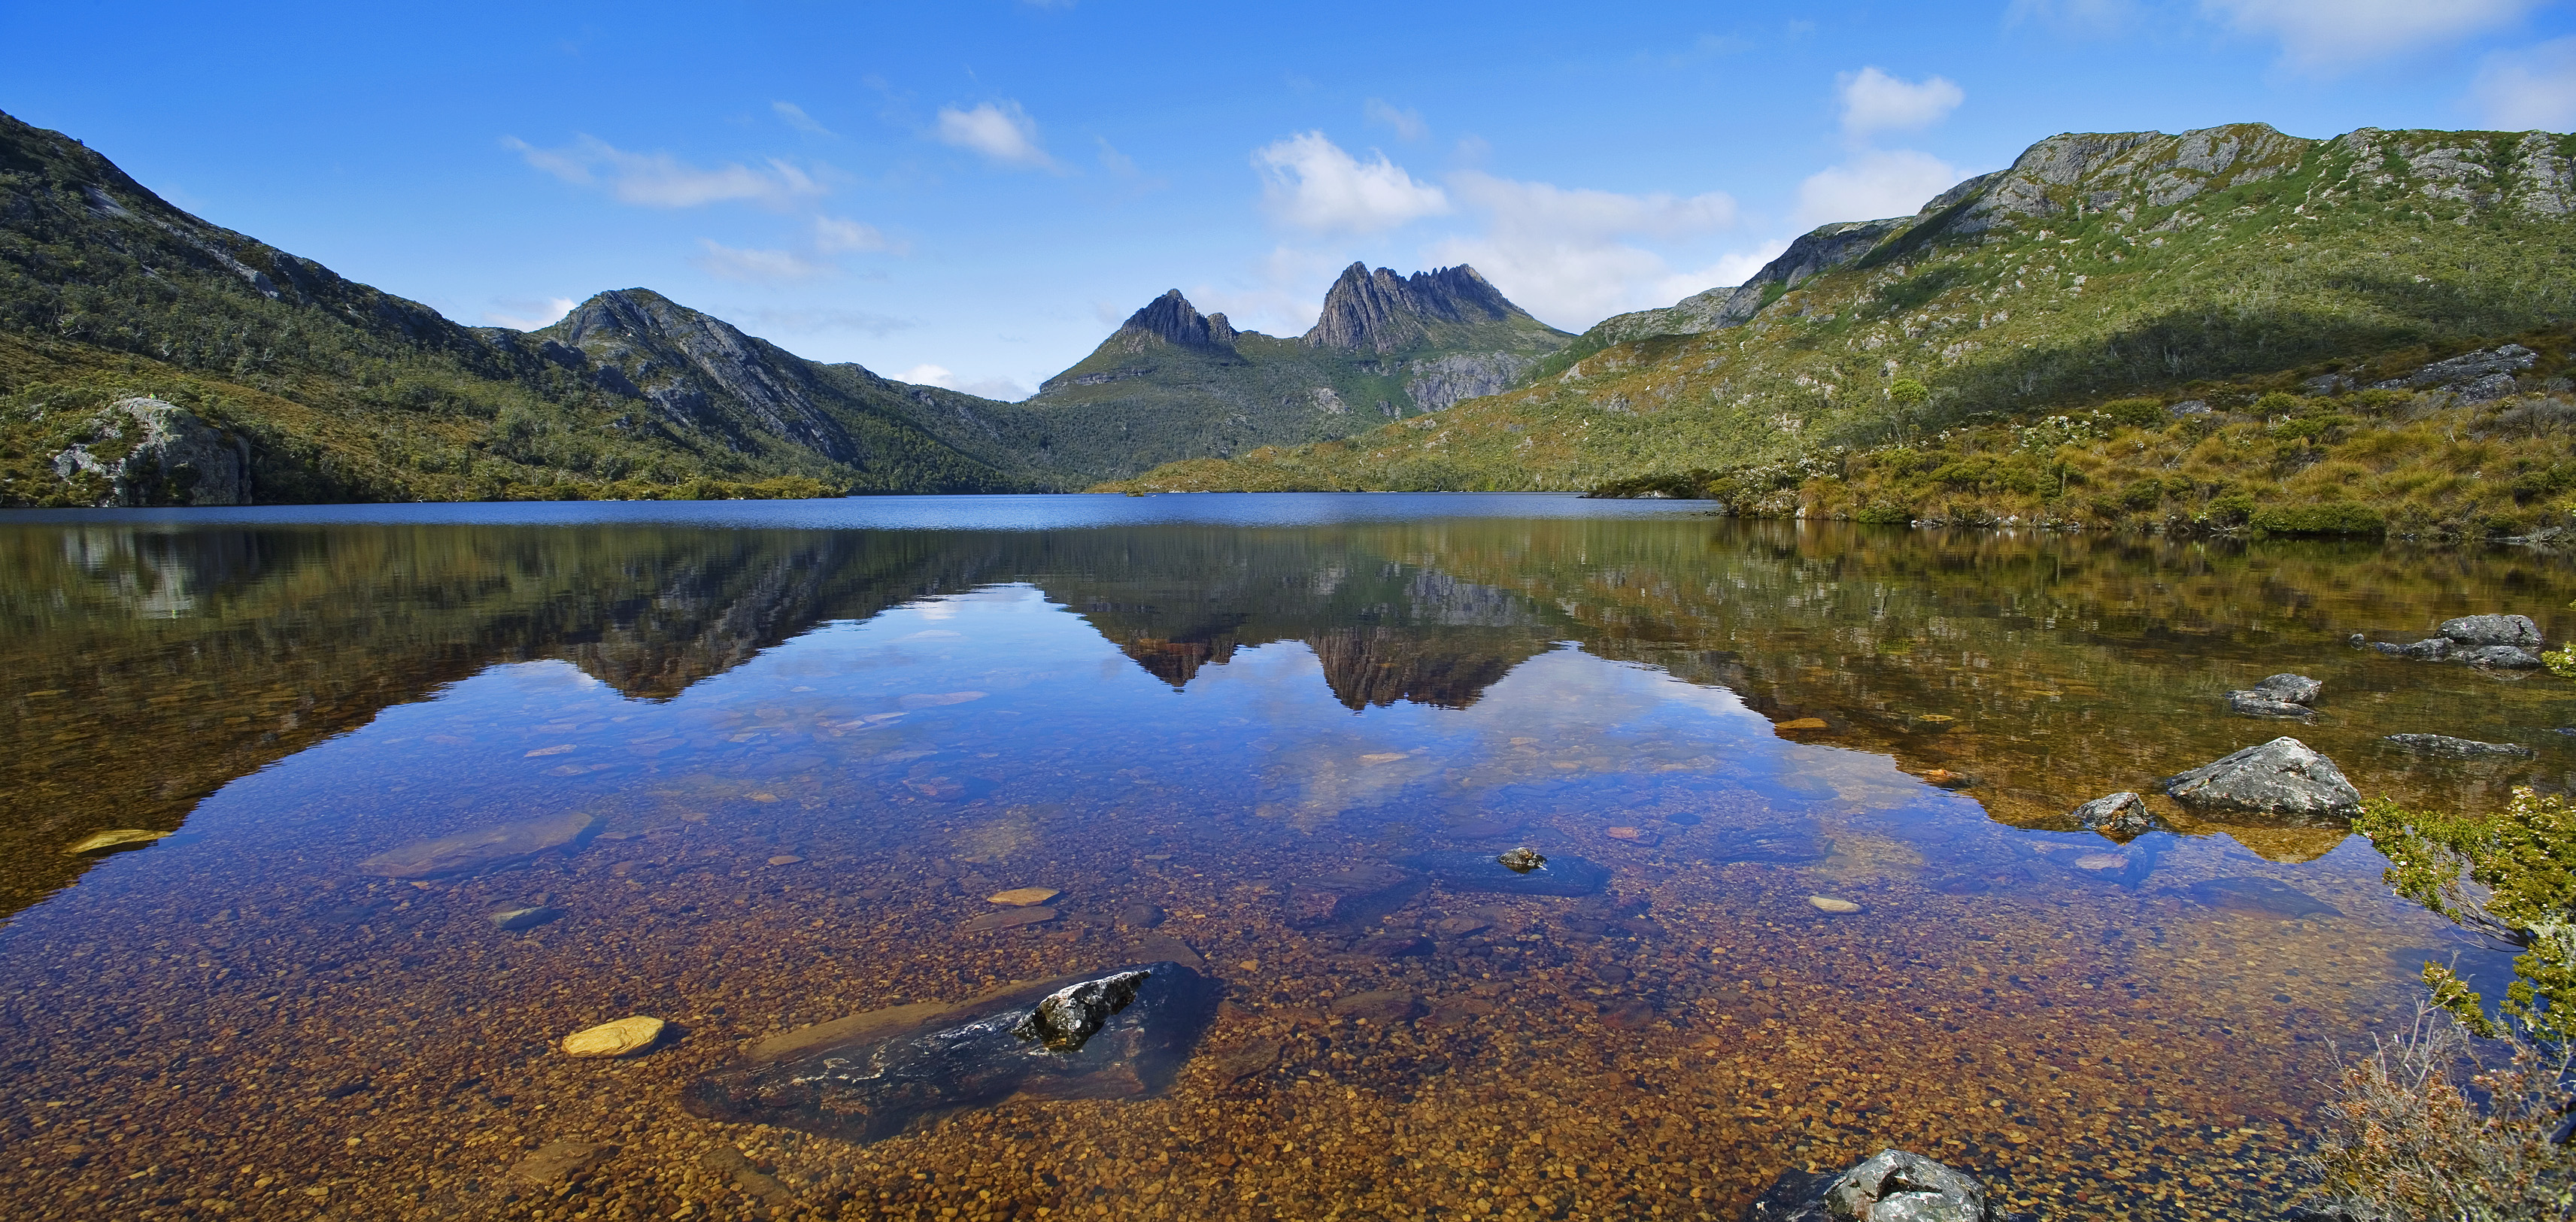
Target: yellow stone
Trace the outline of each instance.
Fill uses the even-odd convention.
[[[1842,899],[1818,895],[1810,895],[1807,902],[1814,908],[1822,912],[1833,914],[1847,914],[1859,912],[1862,906],[1857,903]]]
[[[1819,730],[1828,729],[1829,725],[1825,720],[1815,717],[1805,717],[1777,723],[1776,728],[1783,730]]]
[[[1059,890],[1042,887],[1025,887],[998,892],[987,897],[990,902],[1009,906],[1022,907],[1044,904],[1061,894]]]
[[[659,1039],[665,1028],[664,1020],[648,1016],[631,1016],[586,1029],[565,1037],[561,1046],[566,1055],[583,1058],[623,1056],[649,1048]]]
[[[69,855],[84,855],[126,845],[156,841],[174,833],[139,829],[115,829],[94,833],[68,846],[62,851]]]

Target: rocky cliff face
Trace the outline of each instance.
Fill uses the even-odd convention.
[[[1136,312],[1122,325],[1122,331],[1132,331],[1157,337],[1167,342],[1196,348],[1231,350],[1237,335],[1223,313],[1203,317],[1178,289],[1172,289]]]
[[[1470,266],[1460,265],[1401,277],[1386,267],[1371,271],[1356,261],[1341,274],[1328,293],[1317,323],[1300,340],[1308,347],[1395,353],[1431,340],[1430,323],[1472,325],[1530,318]]]
[[[822,405],[829,392],[806,361],[719,320],[640,288],[602,293],[583,303],[557,323],[531,336],[586,359],[594,367],[593,382],[603,390],[647,401],[673,429],[722,433],[739,449],[750,446],[753,432],[766,433],[813,450],[839,463],[863,458],[848,433]]]

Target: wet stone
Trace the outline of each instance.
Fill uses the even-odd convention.
[[[1862,905],[1856,902],[1844,899],[1819,895],[1812,895],[1807,898],[1808,906],[1820,912],[1835,915],[1843,915],[1854,914],[1862,911]]]
[[[779,1180],[765,1172],[736,1146],[717,1146],[706,1154],[701,1161],[708,1169],[730,1177],[746,1194],[760,1199],[775,1208],[788,1209],[796,1204],[794,1197]]]
[[[1497,863],[1517,872],[1524,873],[1543,867],[1548,859],[1535,850],[1527,847],[1517,847],[1497,856]]]
[[[2489,645],[2456,649],[2449,655],[2448,661],[2479,667],[2508,670],[2539,670],[2545,665],[2541,659],[2530,651],[2511,645]]]
[[[1059,890],[1045,887],[1022,887],[994,893],[986,897],[989,902],[1006,906],[1023,907],[1045,904],[1062,894]]]
[[[906,1013],[896,1031],[858,1016],[827,1025],[865,1032],[849,1040],[799,1045],[793,1057],[747,1061],[702,1077],[683,1094],[684,1107],[697,1116],[740,1123],[768,1124],[865,1143],[935,1123],[942,1117],[1016,1096],[1031,1099],[1117,1099],[1150,1095],[1167,1088],[1214,1016],[1216,991],[1204,976],[1176,962],[1158,961],[1118,970],[1043,981],[925,1015]],[[1131,996],[1076,1047],[1062,1048],[1019,1033],[1041,1002],[1067,988],[1142,973]],[[796,1032],[779,1038],[794,1045]]]
[[[2296,919],[2343,915],[2339,909],[2302,891],[2270,878],[2247,876],[2213,879],[2195,883],[2185,888],[2185,893],[2198,902],[2214,908]]]
[[[1280,1062],[1283,1045],[1272,1039],[1258,1039],[1215,1057],[1212,1068],[1219,1081],[1227,1083],[1238,1082],[1268,1070]]]
[[[1383,1025],[1391,1025],[1408,1022],[1425,1014],[1427,1009],[1420,998],[1407,990],[1385,990],[1358,993],[1335,999],[1331,1006],[1331,1013],[1340,1017]]]
[[[2119,792],[2077,806],[2070,814],[2081,828],[2101,833],[2116,840],[2131,839],[2157,829],[2157,823],[2140,796],[2133,792]]]
[[[94,833],[70,844],[63,849],[64,854],[77,856],[103,853],[122,849],[143,847],[168,837],[174,833],[139,829],[115,829]]]
[[[415,841],[364,860],[356,867],[360,873],[400,879],[429,878],[487,870],[558,849],[577,848],[602,825],[600,819],[585,813],[568,812],[542,818],[483,827],[436,838]]]
[[[617,1145],[561,1139],[542,1145],[508,1171],[509,1178],[531,1185],[544,1186],[576,1178],[595,1170],[619,1152]]]
[[[519,931],[534,928],[564,916],[563,910],[537,904],[513,904],[493,910],[489,917],[498,928],[509,931]]]
[[[1742,1213],[1743,1222],[1850,1222],[1873,1219],[1879,1222],[1999,1222],[1989,1206],[1984,1186],[1976,1179],[1929,1158],[1890,1148],[1839,1174],[1786,1170]]]
[[[2387,735],[2382,740],[2399,750],[2412,754],[2454,759],[2509,758],[2531,758],[2535,753],[2531,748],[2515,744],[2491,743],[2433,734],[2408,733]]]
[[[565,1037],[561,1046],[565,1054],[578,1058],[599,1058],[624,1056],[649,1049],[660,1039],[667,1027],[663,1019],[647,1016],[632,1016],[585,1029]]]
[[[2304,823],[2343,823],[2360,812],[2361,796],[2333,762],[2294,738],[2284,737],[2230,754],[2210,764],[2170,777],[2165,784],[2168,795],[2194,809],[2266,815]]]
[[[1166,910],[1156,905],[1148,903],[1131,905],[1121,909],[1116,916],[1116,924],[1131,929],[1152,929],[1161,925],[1167,918]]]
[[[2456,618],[2444,622],[2435,630],[2439,636],[2465,646],[2514,646],[2538,649],[2544,638],[2535,622],[2524,615],[2483,614]]]
[[[1351,947],[1353,953],[1372,958],[1391,959],[1429,956],[1434,948],[1429,938],[1418,935],[1387,935],[1365,939]]]
[[[2227,699],[2231,712],[2240,716],[2266,718],[2304,720],[2314,716],[2314,712],[2302,704],[2274,698],[2259,690],[2238,690],[2227,692]]]
[[[2251,690],[2267,699],[2298,705],[2313,705],[2321,694],[2323,686],[2322,681],[2293,673],[2282,673],[2269,676],[2257,682]]]
[[[1609,870],[1584,858],[1568,854],[1548,858],[1544,865],[1525,871],[1511,869],[1489,855],[1473,852],[1437,851],[1401,858],[1402,863],[1420,871],[1446,890],[1529,895],[1580,896],[1598,893],[1608,882]]]
[[[2358,634],[2354,635],[2352,644],[2386,654],[2411,660],[2442,661],[2450,656],[2454,644],[2446,638],[2435,637],[2411,643],[2367,642]]]
[[[1306,929],[1363,924],[1392,912],[1421,891],[1424,879],[1411,871],[1380,863],[1357,866],[1320,877],[1291,881],[1287,893],[1287,921],[1292,928]],[[1498,874],[1509,872],[1484,859]]]
[[[1063,914],[1053,907],[1036,906],[1021,908],[1008,908],[984,913],[960,923],[958,927],[963,932],[982,932],[1033,925],[1055,921]]]
[[[1042,999],[1013,1031],[1022,1038],[1040,1040],[1058,1051],[1076,1051],[1113,1016],[1133,1001],[1138,990],[1149,978],[1149,972],[1133,969],[1066,986]]]
[[[1724,863],[1803,865],[1822,861],[1828,854],[1817,826],[1812,821],[1784,828],[1742,829],[1722,834],[1712,849],[1712,859]]]

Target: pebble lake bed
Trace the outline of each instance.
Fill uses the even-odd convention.
[[[2197,800],[2235,781],[2165,783],[2236,756],[2331,769],[2363,798],[2490,811],[2517,785],[2564,793],[2576,774],[2576,684],[2416,645],[2459,616],[2521,614],[2551,648],[2575,632],[2576,564],[2538,549],[2047,535],[1713,519],[1686,505],[1531,496],[1357,494],[30,513],[0,523],[9,819],[0,828],[0,1202],[12,1218],[1736,1218],[1785,1172],[1832,1172],[1899,1148],[1978,1177],[1995,1209],[2053,1219],[2273,1218],[2295,1199],[2336,1064],[2411,1018],[2428,958],[2495,990],[2510,960],[2393,895],[2336,804],[2270,815]]]

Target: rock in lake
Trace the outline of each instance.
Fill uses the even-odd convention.
[[[2530,670],[2543,668],[2545,664],[2539,657],[2523,648],[2510,645],[2488,645],[2455,649],[2449,654],[2448,661],[2474,666],[2510,670]]]
[[[2296,919],[2317,916],[2343,916],[2339,909],[2274,879],[2248,876],[2213,879],[2192,884],[2184,890],[2194,900],[2214,908]]]
[[[361,873],[401,879],[429,878],[484,870],[560,848],[576,848],[601,826],[601,820],[589,814],[568,812],[531,820],[502,824],[410,843],[362,861],[356,869]]]
[[[2273,698],[2260,690],[2237,690],[2226,693],[2231,712],[2241,716],[2306,720],[2313,716],[2313,710],[2301,704]]]
[[[2490,743],[2432,734],[2393,734],[2385,736],[2383,740],[2399,750],[2414,754],[2457,759],[2470,759],[2500,757],[2531,758],[2535,753],[2531,748],[2515,744]]]
[[[2441,661],[2449,656],[2454,644],[2446,638],[2437,637],[2406,644],[2382,642],[2366,642],[2359,634],[2355,634],[2352,644],[2386,654],[2417,660]]]
[[[536,927],[563,916],[563,910],[539,904],[509,904],[491,911],[490,918],[502,930],[520,931]]]
[[[1044,906],[1008,908],[983,913],[960,924],[958,928],[964,932],[982,932],[1052,922],[1061,915],[1057,909]]]
[[[618,1057],[649,1049],[660,1039],[667,1027],[663,1019],[647,1016],[631,1016],[579,1031],[564,1038],[561,1048],[567,1055],[578,1058]]]
[[[1395,910],[1423,888],[1423,880],[1413,872],[1380,863],[1356,866],[1316,878],[1297,880],[1288,885],[1286,922],[1293,928],[1309,929],[1332,925],[1352,925],[1368,922]],[[1498,872],[1508,873],[1500,865],[1485,860]]]
[[[595,1169],[619,1152],[617,1145],[566,1140],[557,1140],[541,1146],[508,1171],[509,1178],[533,1185],[543,1186],[578,1177]]]
[[[1336,999],[1331,1005],[1331,1012],[1337,1016],[1384,1025],[1409,1022],[1428,1012],[1418,995],[1402,990],[1389,990],[1358,993]]]
[[[127,848],[139,848],[169,837],[174,833],[139,829],[116,829],[93,833],[69,845],[62,851],[67,855],[89,855]]]
[[[1532,848],[1518,847],[1501,854],[1496,862],[1516,872],[1525,873],[1543,867],[1547,862],[1547,858]]]
[[[1010,1099],[1125,1099],[1159,1092],[1169,1085],[1215,1014],[1215,989],[1202,975],[1176,962],[1160,962],[1031,983],[951,1007],[917,1005],[843,1019],[816,1029],[827,1037],[809,1040],[794,1032],[762,1042],[775,1055],[764,1058],[760,1046],[748,1060],[704,1077],[684,1092],[683,1105],[696,1116],[739,1123],[769,1124],[865,1143],[930,1124],[945,1115]],[[1075,1048],[1020,1034],[1042,1002],[1086,985],[1103,985],[1097,1005],[1083,1004],[1100,1025]],[[1141,974],[1129,996],[1113,1005],[1125,988],[1108,982]]]
[[[1003,891],[987,896],[988,902],[1015,907],[1024,907],[1045,904],[1059,896],[1061,892],[1053,888],[1039,887],[1023,887]]]
[[[2198,811],[2242,812],[2306,822],[2347,821],[2360,812],[2361,796],[2331,760],[2294,738],[2286,736],[2230,754],[2207,765],[2175,775],[2165,782],[2165,791],[2177,801]]]
[[[2282,673],[2269,676],[2255,684],[2252,690],[2266,698],[2299,705],[2312,705],[2321,694],[2323,685],[2321,681],[2293,673]]]
[[[1598,893],[1605,886],[1610,873],[1605,867],[1578,856],[1562,855],[1546,859],[1543,865],[1524,871],[1511,869],[1492,856],[1472,851],[1431,851],[1400,859],[1403,864],[1422,871],[1440,886],[1453,891],[1490,892],[1527,895],[1580,896]]]
[[[1056,1051],[1076,1051],[1105,1025],[1108,1019],[1126,1008],[1149,977],[1148,971],[1131,970],[1071,984],[1043,998],[1013,1031],[1022,1038],[1039,1040]]]
[[[2101,833],[2115,840],[2127,840],[2157,829],[2156,821],[2138,793],[2125,791],[2089,801],[2074,808],[2070,815],[2083,828]]]
[[[1842,1173],[1810,1173],[1794,1169],[1783,1172],[1741,1215],[1743,1222],[1997,1222],[1980,1181],[1929,1158],[1889,1148]]]
[[[1854,914],[1863,910],[1859,903],[1843,899],[1818,895],[1809,895],[1807,899],[1808,904],[1817,911],[1834,915]]]
[[[2435,630],[2439,636],[2463,646],[2516,646],[2535,649],[2543,644],[2544,638],[2535,622],[2524,615],[2484,614],[2455,618],[2444,622]]]

